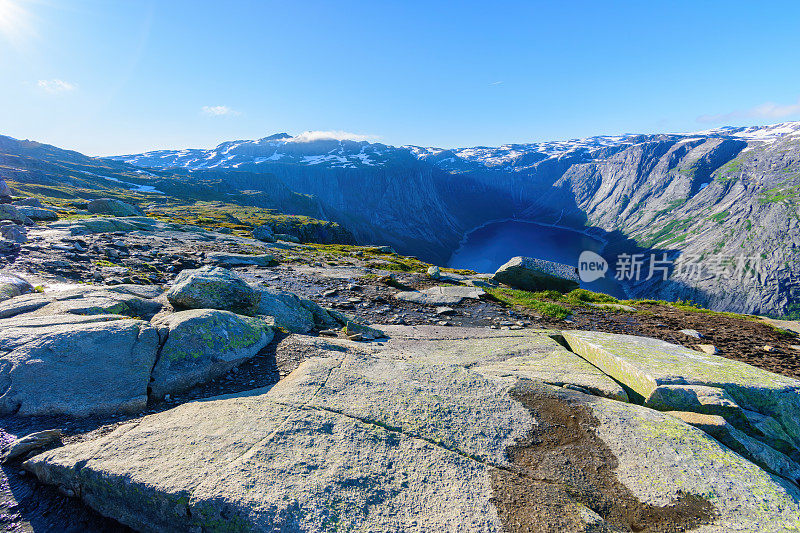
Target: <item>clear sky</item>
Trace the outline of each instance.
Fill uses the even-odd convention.
[[[39,0],[0,0],[0,134],[42,141],[94,155],[129,153],[161,148],[211,147],[224,140],[257,138],[278,132],[296,134],[310,130],[351,132],[388,143],[454,147],[575,138],[601,134],[694,131],[722,125],[763,124],[800,119],[800,2],[706,1],[461,1],[373,0],[369,1]]]

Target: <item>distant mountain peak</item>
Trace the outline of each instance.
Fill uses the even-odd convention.
[[[291,139],[293,137],[287,133],[283,132],[281,133],[277,133],[273,135],[262,138],[261,141],[271,141]]]

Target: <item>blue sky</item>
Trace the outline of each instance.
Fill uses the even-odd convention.
[[[310,130],[350,132],[387,143],[453,147],[574,138],[602,134],[694,131],[727,124],[750,125],[800,119],[800,2],[640,2],[518,2],[352,1],[208,2],[201,0],[0,0],[0,134],[42,141],[94,155],[128,153],[160,148],[211,147],[224,140],[258,138],[277,132],[299,133]]]

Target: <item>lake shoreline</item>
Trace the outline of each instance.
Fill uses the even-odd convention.
[[[561,225],[538,222],[526,219],[520,219],[512,217],[493,219],[471,229],[465,233],[459,242],[457,247],[449,256],[444,266],[449,266],[452,259],[458,252],[462,250],[468,239],[469,235],[477,231],[493,224],[508,222],[518,222],[569,231],[597,240],[603,244],[600,253],[601,255],[610,241],[603,237],[596,235],[585,230],[583,231],[570,227]]]
[[[507,217],[486,222],[466,233],[460,242],[458,247],[450,256],[445,266],[452,268],[468,269],[490,274],[511,258],[517,256],[527,256],[558,263],[576,266],[581,253],[588,250],[602,255],[609,243],[609,239],[602,238],[589,231],[582,231],[556,224],[545,224],[517,218]],[[582,282],[581,286],[589,290],[610,294],[616,297],[627,298],[628,292],[621,282],[612,276],[589,282]]]

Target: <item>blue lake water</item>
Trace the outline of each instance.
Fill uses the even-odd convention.
[[[520,221],[502,221],[488,224],[469,233],[459,249],[454,252],[449,261],[447,267],[469,269],[490,274],[514,256],[527,256],[577,266],[580,253],[585,250],[601,253],[604,246],[603,242],[576,231]],[[601,292],[618,297],[626,297],[621,287],[613,278],[614,271],[612,266],[606,277],[590,283],[581,283],[581,287],[597,292]]]

